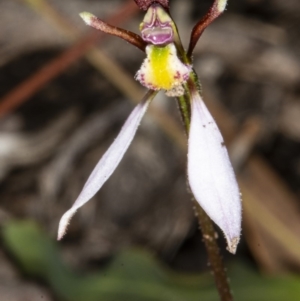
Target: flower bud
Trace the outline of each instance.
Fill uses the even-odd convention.
[[[149,0],[134,0],[138,7],[142,10],[146,10],[152,5],[156,3],[158,3],[166,9],[169,9],[169,1],[167,0],[155,0],[157,1]]]

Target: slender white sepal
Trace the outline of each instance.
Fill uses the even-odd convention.
[[[188,152],[188,176],[191,189],[197,201],[208,215],[221,229],[224,233],[228,245],[228,249],[231,253],[235,253],[240,236],[241,228],[241,205],[240,194],[238,186],[230,160],[220,132],[213,118],[206,107],[198,92],[194,91],[191,98],[191,122],[189,135]]]
[[[90,200],[98,191],[115,170],[129,146],[139,126],[140,122],[146,111],[151,101],[157,92],[149,91],[145,96],[141,103],[135,108],[126,121],[117,137],[98,163],[89,177],[76,201],[73,205],[62,217],[59,224],[58,235],[58,241],[62,238],[66,232],[67,227],[72,217],[78,209]]]

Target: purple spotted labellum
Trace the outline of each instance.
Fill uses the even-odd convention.
[[[189,136],[188,141],[188,177],[191,190],[196,200],[209,216],[220,228],[223,232],[227,241],[228,249],[231,253],[235,253],[240,236],[241,228],[241,203],[239,189],[237,183],[222,136],[213,118],[202,100],[197,77],[192,67],[192,52],[199,38],[207,26],[225,10],[227,0],[215,0],[208,14],[195,25],[192,32],[188,52],[184,50],[175,24],[168,12],[168,1],[136,1],[140,8],[147,11],[143,21],[140,26],[141,36],[131,32],[107,24],[90,13],[82,13],[81,16],[87,24],[102,31],[122,38],[145,52],[147,56],[136,75],[136,79],[149,90],[141,102],[131,113],[118,136],[97,164],[72,207],[62,217],[59,225],[58,239],[62,238],[71,219],[77,210],[93,197],[115,170],[127,150],[150,103],[160,89],[165,91],[167,95],[177,97],[180,104],[185,103],[181,107],[182,113]]]

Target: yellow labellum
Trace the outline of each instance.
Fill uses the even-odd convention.
[[[155,90],[164,90],[168,91],[173,90],[179,91],[180,90],[179,95],[183,94],[183,89],[179,90],[178,87],[182,85],[188,78],[191,68],[181,62],[177,56],[176,48],[173,43],[163,46],[147,45],[146,52],[147,56],[142,65],[140,69],[136,75],[136,79],[141,82],[141,84],[150,89]]]

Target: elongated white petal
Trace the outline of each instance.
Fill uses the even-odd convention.
[[[221,134],[213,118],[206,107],[198,92],[194,92],[192,96],[191,111],[192,111],[190,133],[189,132],[188,166],[188,174],[190,186],[195,198],[208,215],[221,229],[224,233],[228,244],[228,249],[231,253],[235,253],[239,240],[241,229],[241,203],[238,185]]]
[[[58,235],[58,240],[60,240],[64,235],[70,220],[77,210],[92,198],[102,186],[115,170],[129,146],[136,132],[141,120],[145,113],[151,101],[157,92],[149,91],[145,96],[141,103],[135,108],[126,121],[119,134],[107,151],[100,160],[89,177],[76,201],[73,205],[62,217],[59,224]]]

